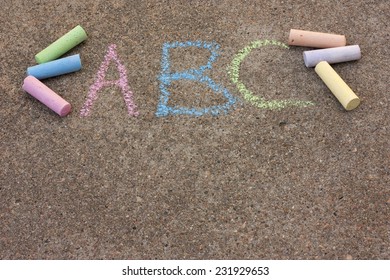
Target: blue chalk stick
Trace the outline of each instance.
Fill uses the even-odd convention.
[[[30,67],[28,67],[27,71],[27,75],[31,75],[38,79],[44,79],[61,75],[78,71],[80,70],[82,66],[80,57],[79,53],[75,55],[69,56],[64,58],[37,65]]]

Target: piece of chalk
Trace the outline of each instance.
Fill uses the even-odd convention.
[[[32,76],[27,76],[24,80],[23,87],[22,85],[23,90],[24,90],[44,104],[55,112],[62,117],[67,115],[71,110],[71,105],[61,97],[57,94],[36,78]]]
[[[326,61],[331,64],[350,61],[357,60],[361,58],[361,53],[359,45],[350,45],[352,46],[347,46],[331,48],[321,49],[317,50],[305,51],[303,52],[303,56],[306,67],[315,67],[318,63],[322,61]]]
[[[79,53],[71,56],[59,59],[29,67],[28,67],[27,71],[27,75],[31,75],[40,80],[61,75],[70,73],[75,72],[80,70],[82,66],[80,57]]]
[[[68,51],[82,42],[87,39],[87,35],[83,28],[79,25],[64,35],[46,48],[37,54],[35,57],[36,62],[40,64],[54,60],[58,58],[64,54]]]
[[[291,29],[290,32],[288,42],[289,45],[300,46],[319,48],[328,48],[344,46],[346,45],[346,39],[344,35],[340,35],[327,33],[316,32],[300,30],[295,29]]]
[[[360,104],[360,100],[355,94],[352,90],[342,79],[330,65],[327,61],[323,61],[316,64],[315,71],[331,91],[339,101],[346,110],[351,110],[356,108]]]

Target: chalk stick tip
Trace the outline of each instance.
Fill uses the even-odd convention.
[[[59,111],[58,115],[59,113],[59,116],[63,117],[67,115],[71,112],[71,106],[68,102],[67,104],[63,106],[63,108]]]
[[[307,53],[305,52],[303,52],[303,57],[305,66],[308,68],[310,67],[310,65],[307,57]]]
[[[353,98],[355,99],[351,99],[348,103],[347,105],[346,103],[345,109],[348,111],[352,110],[356,108],[360,105],[360,99],[358,98]]]

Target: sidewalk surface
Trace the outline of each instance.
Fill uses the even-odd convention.
[[[0,259],[389,259],[390,176],[389,1],[314,1],[246,1],[242,0],[210,1],[41,1],[3,0],[0,12]],[[332,66],[361,99],[360,107],[346,112],[311,67],[305,68],[302,52],[311,48],[297,47],[284,48],[291,28],[346,35],[348,45],[358,44],[362,52],[361,60]],[[45,80],[45,84],[72,104],[72,112],[63,119],[21,89],[27,67],[35,65],[34,55],[79,24],[88,32],[88,39],[65,55],[80,54],[84,66],[79,72]],[[122,88],[111,83],[99,90],[87,116],[82,115],[101,66],[110,53],[105,81],[122,81]],[[278,107],[282,100],[293,100],[315,105]],[[248,93],[266,107],[259,108],[247,101]],[[128,104],[135,104],[138,116],[128,115]],[[234,57],[242,57],[236,65],[239,73],[230,71]],[[254,47],[259,39],[275,42]],[[123,89],[133,94],[125,104]],[[194,107],[202,116],[188,115]],[[172,74],[183,75],[174,81]],[[214,108],[213,115],[206,108]]]

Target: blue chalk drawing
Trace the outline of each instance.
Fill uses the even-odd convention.
[[[206,114],[210,114],[214,116],[218,115],[221,113],[227,113],[230,108],[236,103],[236,98],[230,94],[228,90],[216,83],[210,78],[204,74],[205,70],[212,70],[212,65],[216,60],[218,56],[219,45],[213,42],[212,43],[199,41],[189,41],[185,42],[163,43],[161,67],[161,73],[159,77],[161,95],[160,93],[159,101],[155,115],[158,117],[162,117],[170,115],[188,115],[197,117]],[[203,108],[193,108],[173,106],[169,106],[168,103],[170,95],[169,87],[171,86],[171,82],[181,80],[197,81],[208,86],[215,94],[222,94],[227,99],[226,103]],[[171,72],[169,50],[176,48],[187,48],[192,47],[201,48],[209,50],[211,54],[206,64],[202,65],[198,68],[188,69],[187,71],[179,72]]]

